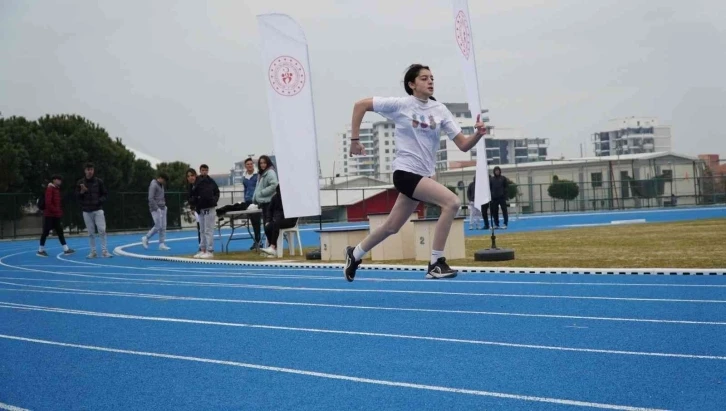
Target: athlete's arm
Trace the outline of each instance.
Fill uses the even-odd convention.
[[[475,133],[469,136],[466,136],[461,132],[454,137],[453,141],[462,152],[467,152],[473,148],[486,133],[486,126],[484,122],[480,121],[481,115],[477,116],[477,121],[474,127],[476,129]]]
[[[373,98],[365,98],[355,103],[353,111],[352,120],[352,129],[351,138],[354,139],[359,138],[360,126],[364,117],[366,112],[373,111]]]
[[[350,155],[361,155],[365,154],[364,146],[359,142],[360,126],[367,111],[373,111],[373,98],[365,98],[355,103],[352,118],[351,136]]]

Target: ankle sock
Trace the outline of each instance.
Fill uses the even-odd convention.
[[[430,263],[432,264],[436,263],[439,258],[444,256],[444,252],[442,251],[440,251],[432,250]]]
[[[366,253],[361,247],[360,243],[359,245],[356,246],[353,252],[354,259],[357,261],[361,260]]]

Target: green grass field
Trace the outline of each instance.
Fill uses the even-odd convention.
[[[451,265],[464,266],[568,267],[591,268],[726,268],[726,219],[709,219],[695,221],[594,227],[547,231],[512,233],[497,231],[497,246],[515,249],[515,260],[506,262],[475,262],[473,256],[475,251],[488,248],[491,243],[489,234],[465,239],[469,258],[449,261]],[[228,254],[218,253],[214,258],[222,260],[265,261],[272,260],[252,252],[233,252]],[[305,260],[304,256],[289,256],[285,250],[284,260],[304,261],[311,263],[320,262]],[[422,262],[410,260],[384,262],[390,264],[422,265]],[[311,247],[303,252],[315,249]]]

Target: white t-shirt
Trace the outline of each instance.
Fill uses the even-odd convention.
[[[395,140],[396,153],[393,163],[393,169],[406,171],[426,177],[435,175],[436,154],[440,147],[440,134],[442,130],[452,140],[461,132],[461,128],[445,105],[437,101],[431,100],[425,103],[412,96],[405,97],[373,97],[373,111],[394,122],[396,131]]]

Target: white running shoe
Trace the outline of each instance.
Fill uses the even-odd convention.
[[[148,238],[145,236],[143,236],[141,240],[142,242],[142,246],[146,249],[148,249]]]
[[[159,250],[162,251],[166,251],[170,250],[170,248],[164,244],[162,244],[159,246]]]

